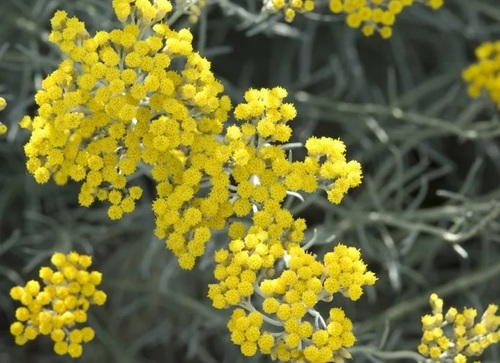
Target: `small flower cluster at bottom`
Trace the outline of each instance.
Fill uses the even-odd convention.
[[[331,307],[328,319],[324,319],[315,307],[319,301],[331,302],[334,294],[339,293],[353,301],[358,300],[362,293],[362,286],[375,284],[376,276],[368,270],[357,249],[339,244],[330,252],[325,255],[322,262],[318,261],[315,256],[307,252],[297,243],[289,242],[284,245],[278,240],[270,238],[268,233],[254,226],[243,239],[233,239],[229,245],[229,249],[221,249],[215,253],[216,266],[214,274],[219,283],[210,285],[208,295],[215,308],[223,309],[238,306],[234,311],[228,325],[232,342],[239,346],[243,355],[252,356],[258,352],[270,355],[273,360],[308,363],[344,362],[350,355],[347,349],[355,343],[355,337],[352,332],[353,324],[341,308]],[[278,259],[283,259],[286,266],[280,269]],[[275,267],[282,271],[277,272]]]
[[[439,298],[435,293],[430,296],[430,304],[432,308],[432,315],[428,314],[422,317],[423,334],[421,343],[418,347],[418,352],[423,356],[430,359],[430,361],[435,363],[442,362],[467,363],[467,357],[480,356],[487,347],[500,341],[500,316],[496,315],[499,306],[490,304],[483,314],[479,322],[474,322],[477,315],[477,310],[473,308],[464,308],[462,313],[459,313],[456,308],[452,307],[443,315],[443,300]],[[475,363],[480,363],[476,359]]]
[[[86,271],[92,262],[91,257],[86,255],[80,255],[74,251],[66,255],[59,253],[54,253],[51,259],[52,264],[58,269],[55,271],[49,267],[42,267],[39,272],[40,277],[45,285],[43,289],[38,281],[32,280],[28,281],[24,287],[16,286],[11,289],[10,296],[15,300],[20,301],[23,306],[16,309],[15,314],[17,321],[11,324],[10,331],[14,336],[16,344],[22,345],[40,335],[49,335],[54,342],[54,351],[60,355],[68,354],[74,358],[80,357],[83,351],[82,344],[91,341],[94,337],[94,330],[89,327],[81,327],[76,325],[87,322],[87,310],[91,304],[103,305],[107,298],[104,292],[95,288],[101,283],[102,275],[99,271]]]

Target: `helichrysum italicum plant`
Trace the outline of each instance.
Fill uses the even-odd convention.
[[[122,27],[89,35],[84,23],[60,10],[53,16],[50,39],[67,57],[53,73],[46,77],[35,97],[39,113],[34,117],[24,117],[20,124],[32,133],[25,147],[28,169],[38,183],[54,182],[62,186],[72,180],[80,183],[79,204],[87,207],[97,201],[108,202],[108,218],[117,219],[133,211],[144,190],[132,181],[143,174],[152,179],[156,194],[150,205],[155,217],[155,233],[175,255],[182,269],[192,269],[205,250],[214,230],[228,229],[228,244],[215,252],[214,283],[208,286],[208,297],[216,309],[234,309],[227,325],[232,341],[245,357],[263,353],[278,361],[312,363],[342,362],[351,356],[348,350],[356,341],[351,320],[342,309],[331,304],[326,318],[319,313],[318,303],[330,303],[341,295],[353,302],[361,298],[364,285],[374,285],[376,278],[363,261],[359,250],[339,243],[320,258],[307,250],[315,240],[305,242],[306,221],[295,216],[283,206],[286,199],[323,190],[330,203],[339,204],[350,189],[361,184],[361,165],[356,161],[347,161],[345,144],[339,139],[310,137],[304,144],[306,153],[304,160],[293,160],[290,125],[297,115],[294,105],[285,101],[288,94],[283,87],[249,89],[244,95],[244,101],[233,108],[221,82],[213,75],[210,62],[192,48],[193,35],[188,29],[175,30],[168,26],[182,14],[189,13],[191,21],[196,21],[205,2],[176,1],[177,10],[166,0],[112,0],[113,8]],[[91,259],[73,252],[67,255],[56,253],[51,260],[59,271],[44,267],[39,271],[46,288],[34,281],[12,289],[11,296],[26,306],[18,309],[11,331],[19,345],[40,335],[51,335],[56,353],[79,357],[82,353],[81,343],[91,341],[94,335],[92,328],[75,326],[86,321],[86,312],[90,304],[103,304],[107,296],[96,288],[102,278],[98,272],[87,272]],[[473,325],[469,320],[475,316],[471,309],[442,315],[442,301],[433,295],[434,316],[423,317],[424,337],[417,351],[428,359],[461,363],[498,340],[496,308],[492,305],[483,316],[484,322]],[[414,2],[410,0],[332,1],[329,8],[336,13],[346,13],[348,26],[362,30],[367,36],[377,32],[384,38],[391,37],[395,16]],[[283,11],[288,22],[297,14],[314,10],[314,1],[274,1],[264,4],[271,11]],[[446,324],[454,324],[453,337],[447,337],[443,332]],[[423,2],[436,10],[443,4],[441,0]],[[234,115],[234,125],[225,124]]]
[[[0,111],[4,110],[7,104],[5,99],[1,97],[0,98]],[[5,134],[7,131],[7,126],[5,125],[0,121],[0,134]]]
[[[476,357],[482,354],[485,349],[492,345],[500,342],[500,316],[497,316],[498,306],[490,304],[481,317],[480,321],[475,321],[478,313],[475,308],[464,308],[461,313],[454,307],[449,308],[445,313],[443,310],[443,300],[439,298],[435,293],[430,296],[430,304],[432,308],[432,314],[427,314],[422,317],[422,324],[423,334],[421,343],[418,347],[418,352],[427,358],[427,362],[440,362],[461,363],[472,362],[471,357]],[[473,362],[480,362],[474,359]]]
[[[203,255],[212,231],[228,227],[230,240],[228,247],[216,252],[214,275],[218,283],[210,286],[208,295],[217,309],[237,307],[228,325],[233,340],[247,357],[260,352],[283,361],[340,362],[350,356],[346,349],[355,343],[351,321],[340,308],[332,308],[325,320],[315,308],[319,301],[331,302],[334,294],[339,293],[352,300],[360,299],[363,285],[373,285],[376,279],[363,262],[358,250],[340,244],[320,262],[303,248],[305,220],[295,218],[282,205],[288,195],[297,196],[322,189],[331,203],[338,204],[349,189],[360,185],[362,176],[360,163],[346,160],[344,142],[335,139],[310,137],[305,144],[307,153],[304,161],[293,161],[290,154],[292,130],[289,124],[296,116],[294,104],[284,102],[288,91],[280,87],[247,90],[244,101],[234,108],[235,125],[224,127],[232,106],[228,97],[222,94],[223,87],[210,70],[210,62],[193,50],[191,33],[186,29],[176,31],[161,21],[173,8],[166,0],[148,1],[113,0],[113,8],[123,27],[109,32],[100,31],[91,37],[81,21],[59,10],[52,19],[52,31],[49,38],[66,54],[66,59],[42,83],[42,89],[34,96],[38,107],[38,116],[24,118],[20,125],[32,132],[24,151],[28,157],[27,168],[40,184],[52,179],[61,186],[72,180],[82,183],[78,200],[82,206],[89,206],[96,200],[109,202],[108,214],[111,219],[118,219],[135,209],[135,202],[142,197],[142,188],[130,184],[130,177],[141,170],[154,181],[157,194],[151,205],[156,221],[155,233],[177,257],[181,268],[192,269],[197,258]],[[57,353],[66,353],[58,344]]]
[[[102,276],[100,272],[87,270],[92,263],[91,257],[73,252],[66,254],[56,252],[52,255],[51,262],[55,266],[55,270],[49,267],[42,267],[39,272],[39,276],[42,280],[42,284],[35,280],[28,281],[25,286],[17,286],[12,288],[10,292],[12,299],[19,301],[23,306],[16,309],[15,314],[17,321],[11,324],[10,331],[14,336],[16,344],[23,345],[41,335],[47,335],[53,340],[55,353],[62,355],[68,354],[73,358],[81,357],[83,349],[82,344],[91,341],[94,337],[94,330],[90,327],[82,325],[87,322],[87,312],[91,304],[103,305],[107,298],[105,292],[96,288],[101,284]]]
[[[191,269],[197,257],[202,256],[212,229],[224,229],[230,216],[247,216],[258,208],[272,217],[289,191],[313,192],[319,188],[325,189],[331,202],[338,203],[349,188],[356,186],[361,182],[360,163],[345,160],[345,147],[340,140],[311,138],[306,144],[309,154],[304,162],[289,162],[283,149],[271,143],[285,143],[291,138],[291,128],[286,124],[296,116],[295,106],[281,102],[288,92],[281,88],[248,91],[245,96],[247,102],[235,107],[235,116],[243,124],[227,128],[226,134],[220,139],[231,105],[228,97],[221,94],[223,87],[210,70],[210,63],[192,49],[192,34],[186,28],[176,32],[160,21],[171,8],[169,2],[138,2],[133,7],[129,2],[115,0],[113,4],[117,16],[123,23],[123,30],[101,31],[90,37],[82,22],[59,10],[52,20],[53,30],[49,39],[57,44],[68,56],[55,71],[42,82],[42,89],[34,96],[39,107],[38,116],[23,118],[21,125],[31,130],[31,137],[25,148],[28,169],[40,184],[52,179],[61,186],[71,179],[82,183],[79,198],[80,205],[89,206],[96,200],[109,201],[108,215],[113,220],[135,209],[135,202],[143,195],[140,186],[130,186],[128,177],[137,172],[139,163],[150,166],[150,175],[156,184],[157,197],[151,205],[157,219],[155,233],[179,259],[180,267]],[[181,59],[183,66],[179,71],[170,63]],[[230,174],[237,184],[230,185]],[[281,235],[274,231],[273,239]],[[202,182],[208,188],[199,188]]]
[[[392,29],[397,17],[405,8],[417,3],[421,3],[434,9],[439,9],[443,4],[445,0],[343,0],[329,0],[329,8],[332,13],[347,15],[346,22],[348,26],[355,29],[359,28],[365,36],[370,36],[378,32],[382,38],[390,38],[392,35]],[[314,11],[315,5],[314,0],[264,0],[264,7],[265,11],[274,12],[283,12],[286,21],[291,22],[295,17],[297,13],[302,13]]]
[[[500,41],[494,42],[486,42],[482,44],[474,51],[477,58],[477,62],[471,65],[464,70],[461,77],[468,83],[468,93],[472,98],[477,98],[484,92],[494,101],[498,108],[500,108],[500,84],[499,80],[500,74]]]

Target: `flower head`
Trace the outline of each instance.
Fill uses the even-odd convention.
[[[458,363],[467,362],[467,357],[473,357],[481,355],[486,348],[500,340],[500,317],[496,314],[498,309],[497,305],[489,305],[481,317],[480,321],[476,322],[477,310],[473,308],[464,308],[461,314],[455,307],[450,307],[443,316],[443,300],[439,298],[435,293],[430,296],[430,304],[432,308],[432,315],[429,314],[422,317],[422,321],[423,333],[421,343],[418,347],[419,353],[433,362],[439,362],[442,355],[446,356]]]
[[[16,309],[15,316],[17,321],[11,324],[10,331],[15,338],[16,344],[22,345],[42,334],[50,337],[54,343],[54,351],[61,356],[67,354],[74,358],[80,357],[82,353],[82,344],[91,341],[94,337],[93,328],[83,325],[87,320],[87,312],[91,304],[102,305],[106,302],[106,293],[96,288],[102,282],[102,274],[97,271],[87,271],[91,264],[91,257],[72,252],[67,255],[57,252],[52,255],[51,261],[55,268],[43,267],[38,272],[43,284],[31,279],[23,286],[13,287],[10,292],[11,298],[20,302],[23,306]]]
[[[392,37],[392,28],[398,15],[406,8],[414,4],[415,0],[368,0],[364,1],[352,0],[329,0],[329,9],[333,14],[346,14],[346,22],[349,27],[357,29],[359,28],[365,36],[371,36],[377,33],[384,39]],[[264,3],[264,9],[271,13],[282,12],[285,18],[285,21],[289,22],[293,21],[297,13],[304,13],[313,11],[315,7],[315,0],[266,0]],[[443,6],[445,0],[422,0],[420,2],[434,10],[436,10]]]

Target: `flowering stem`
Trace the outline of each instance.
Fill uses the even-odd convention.
[[[313,231],[313,237],[303,246],[301,247],[305,250],[308,250],[310,248],[315,244],[317,237],[317,230],[316,227]]]
[[[323,318],[319,312],[312,308],[310,309],[308,309],[307,312],[315,318],[315,325],[318,329],[319,327],[319,323],[321,323],[321,325],[325,330],[327,327],[326,323]]]
[[[262,314],[263,320],[272,325],[282,327],[283,325],[282,323],[275,320],[262,313],[256,309],[250,301],[243,301],[245,302],[240,302],[239,306],[251,312],[256,311],[257,311]]]

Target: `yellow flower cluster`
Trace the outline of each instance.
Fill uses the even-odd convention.
[[[305,144],[308,153],[304,161],[289,161],[283,148],[271,144],[277,142],[284,143],[290,140],[292,129],[286,124],[296,116],[296,110],[292,104],[281,102],[288,93],[282,87],[270,89],[257,90],[251,89],[245,93],[245,103],[237,105],[234,111],[235,117],[244,123],[240,126],[232,126],[227,129],[227,138],[231,150],[234,167],[233,176],[238,184],[238,202],[246,206],[239,214],[235,209],[237,215],[247,214],[250,209],[247,199],[251,199],[255,203],[260,204],[264,201],[282,202],[287,190],[295,192],[300,191],[311,193],[319,189],[327,190],[329,200],[337,205],[349,189],[361,183],[361,165],[355,161],[345,162],[345,146],[342,141],[329,138],[310,137]]]
[[[86,255],[80,255],[74,251],[66,255],[59,253],[54,253],[51,259],[52,264],[56,267],[55,271],[49,267],[42,267],[38,273],[44,284],[43,290],[38,281],[32,280],[28,281],[24,287],[18,286],[11,289],[10,296],[15,300],[19,300],[23,306],[16,309],[15,314],[17,321],[11,324],[10,331],[15,337],[16,344],[22,345],[40,335],[49,335],[54,342],[54,351],[60,355],[68,354],[74,358],[80,357],[82,353],[82,344],[91,341],[94,337],[94,332],[92,328],[79,326],[87,321],[87,311],[91,304],[102,305],[106,302],[106,294],[97,288],[102,279],[102,274],[97,271],[87,271],[92,262],[91,257]]]
[[[221,309],[237,305],[254,294],[254,286],[258,276],[273,274],[275,262],[284,256],[286,247],[281,241],[293,241],[298,242],[302,240],[305,227],[304,220],[298,219],[294,221],[290,219],[290,228],[285,232],[274,238],[260,227],[252,226],[248,231],[244,239],[233,239],[229,244],[228,249],[221,249],[215,253],[216,266],[213,274],[220,284],[210,284],[209,295],[215,307]],[[242,225],[238,221],[231,226],[230,232],[234,232],[239,228],[245,233]]]
[[[279,12],[283,13],[287,22],[291,22],[295,17],[297,13],[301,13],[310,12],[314,10],[314,0],[266,0],[264,3],[266,8],[272,13]]]
[[[419,353],[433,362],[439,362],[446,358],[449,361],[455,363],[467,363],[467,357],[480,356],[487,347],[500,341],[500,316],[496,315],[499,306],[493,305],[489,305],[483,314],[479,322],[475,322],[477,315],[477,310],[472,308],[464,308],[461,314],[453,307],[449,308],[445,314],[443,314],[443,300],[439,298],[435,293],[430,296],[430,304],[432,308],[432,314],[424,315],[422,319],[423,334],[421,343],[418,347]]]
[[[115,0],[113,4],[118,18],[126,24],[123,29],[97,33],[94,37],[90,37],[81,22],[59,10],[52,19],[53,32],[50,37],[68,56],[58,69],[46,78],[36,96],[40,114],[32,120],[25,116],[20,125],[31,130],[31,137],[25,148],[28,169],[40,184],[52,177],[60,186],[70,179],[82,182],[79,201],[82,206],[89,206],[96,200],[109,201],[108,216],[114,220],[135,209],[135,202],[141,197],[142,188],[128,185],[129,176],[137,172],[139,163],[149,165],[150,176],[156,184],[157,198],[151,205],[157,219],[155,233],[178,258],[181,268],[192,269],[197,258],[203,254],[212,230],[224,228],[230,215],[242,217],[251,213],[254,204],[263,211],[256,218],[265,223],[266,216],[275,214],[288,191],[312,193],[319,188],[327,191],[330,201],[338,204],[349,188],[356,186],[361,182],[361,168],[358,162],[345,162],[345,145],[340,140],[311,138],[306,144],[309,154],[303,162],[289,162],[284,149],[271,143],[286,143],[293,133],[287,123],[297,115],[294,105],[282,102],[287,93],[283,88],[248,90],[245,95],[245,102],[235,108],[234,115],[243,125],[228,127],[223,138],[219,138],[231,107],[229,97],[220,95],[224,88],[210,70],[210,63],[191,48],[192,35],[188,30],[173,31],[164,23],[154,23],[170,9],[164,2],[131,2]],[[184,68],[180,71],[169,70],[172,61],[181,62]],[[230,185],[229,173],[237,185]],[[128,18],[138,18],[137,25]],[[201,184],[208,186],[209,190],[199,188]],[[270,228],[278,228],[275,222]]]
[[[349,27],[354,28],[360,28],[362,32],[366,36],[370,36],[377,32],[384,39],[390,38],[392,34],[392,26],[394,25],[397,15],[401,13],[405,7],[411,6],[416,1],[412,0],[330,0],[329,5],[331,11],[337,14],[342,13],[347,14],[346,22]],[[444,0],[426,0],[422,2],[433,9],[439,9],[443,4]]]
[[[436,10],[443,6],[445,0],[343,0],[329,0],[329,7],[330,11],[336,14],[347,14],[346,22],[349,27],[354,28],[360,28],[362,32],[365,36],[371,36],[378,32],[382,38],[386,39],[392,37],[392,28],[398,15],[407,7],[419,2]],[[290,22],[294,19],[297,13],[302,13],[314,11],[315,5],[314,0],[265,0],[263,9],[269,13],[273,13],[280,12],[284,14],[285,21]]]
[[[172,10],[172,6],[170,0],[153,0],[153,4],[148,0],[113,0],[112,4],[116,14],[120,22],[125,23],[131,16],[136,18],[141,25],[150,25],[160,21]]]
[[[361,184],[362,174],[359,162],[345,160],[345,146],[339,139],[311,137],[305,144],[307,155],[301,162],[292,160],[290,139],[293,133],[288,123],[296,117],[295,105],[284,102],[287,91],[281,87],[247,90],[243,101],[234,108],[235,125],[225,126],[231,106],[229,98],[222,94],[223,87],[210,70],[210,63],[193,50],[191,33],[185,29],[175,31],[161,21],[172,9],[170,2],[163,0],[113,0],[113,8],[123,27],[109,32],[101,31],[90,37],[83,23],[60,10],[53,16],[51,39],[68,57],[45,80],[35,98],[39,108],[37,117],[24,117],[20,125],[32,132],[25,149],[28,169],[40,184],[52,179],[61,186],[71,180],[82,183],[79,198],[80,205],[89,206],[96,200],[109,202],[108,216],[115,220],[132,211],[143,193],[141,187],[129,185],[135,174],[146,173],[155,184],[157,197],[151,202],[156,224],[155,233],[176,256],[182,269],[191,269],[202,254],[213,230],[227,228],[231,242],[216,253],[215,277],[218,283],[210,285],[208,294],[216,308],[244,307],[235,312],[228,326],[235,342],[247,356],[261,352],[282,360],[298,359],[307,362],[341,361],[349,356],[345,348],[353,345],[352,323],[340,309],[332,308],[326,322],[314,308],[319,300],[330,301],[337,291],[354,301],[362,295],[362,285],[372,285],[376,279],[361,260],[358,250],[339,245],[320,262],[301,247],[306,227],[305,220],[295,218],[282,205],[286,197],[324,190],[331,203],[338,204],[349,189]],[[70,335],[64,341],[65,335],[56,342],[56,352],[76,356],[78,352]],[[284,1],[282,6],[293,12],[312,9],[313,1]],[[65,274],[61,286],[77,286]],[[256,295],[261,297],[260,313],[253,305]],[[48,283],[56,284],[51,274],[44,269]],[[243,218],[252,219],[252,225],[244,224]],[[36,331],[40,320],[32,317]],[[13,330],[20,335],[27,330]]]
[[[324,362],[336,361],[341,362],[350,356],[345,348],[351,347],[356,340],[352,332],[352,323],[340,308],[331,308],[330,317],[326,322],[314,308],[319,301],[332,301],[333,294],[339,292],[352,300],[357,300],[362,295],[362,285],[373,285],[376,279],[374,274],[366,270],[366,265],[361,261],[359,250],[339,244],[331,252],[326,254],[322,263],[294,242],[283,244],[269,237],[266,232],[261,231],[257,233],[248,233],[244,240],[236,239],[231,241],[228,249],[222,249],[216,252],[215,257],[217,264],[214,274],[219,283],[210,285],[208,296],[216,308],[227,308],[231,306],[241,306],[252,312],[247,316],[243,309],[236,309],[228,325],[233,343],[239,345],[242,353],[247,356],[255,355],[259,351],[281,361]],[[282,256],[288,265],[277,278],[263,278],[277,275],[274,269],[276,260]],[[254,309],[255,300],[255,291],[261,299],[261,312]],[[311,321],[307,320],[306,315],[312,316]]]
[[[7,104],[5,99],[1,97],[0,98],[0,111],[4,110]],[[0,121],[0,135],[3,134],[5,134],[7,131],[7,126],[5,125]]]
[[[474,51],[478,61],[471,65],[462,72],[462,77],[467,84],[468,82],[468,95],[473,98],[478,98],[483,90],[495,102],[498,108],[500,108],[500,41],[494,42],[486,42],[482,44]]]
[[[113,4],[117,17],[124,23],[123,30],[100,31],[90,38],[82,22],[75,18],[68,18],[64,11],[58,11],[51,20],[53,29],[49,39],[58,45],[68,58],[60,64],[59,68],[45,79],[35,99],[39,106],[38,115],[32,119],[25,116],[20,125],[31,130],[31,138],[25,146],[25,152],[28,157],[27,167],[39,183],[45,183],[51,177],[61,186],[71,179],[82,183],[79,199],[80,205],[89,206],[96,200],[109,201],[108,215],[112,219],[117,219],[134,210],[136,201],[141,197],[142,189],[138,186],[128,186],[130,176],[138,171],[139,162],[150,166],[150,177],[157,183],[158,199],[152,204],[157,220],[156,234],[160,238],[171,236],[167,244],[181,260],[181,267],[192,268],[195,258],[203,253],[204,243],[210,238],[209,227],[223,226],[231,208],[223,190],[227,190],[228,178],[222,168],[222,162],[210,164],[209,160],[215,160],[217,142],[215,136],[221,133],[231,105],[228,97],[219,95],[224,88],[210,70],[210,63],[192,49],[192,34],[185,28],[178,32],[159,22],[171,8],[169,1],[142,1],[114,0]],[[213,192],[209,197],[192,200],[203,177],[211,178]],[[210,223],[202,220],[202,214],[209,215],[214,222]],[[186,223],[176,223],[182,219]]]
[[[359,163],[345,160],[345,145],[339,140],[311,137],[305,144],[307,155],[303,161],[290,161],[285,152],[287,145],[278,145],[290,141],[292,131],[288,124],[296,115],[295,106],[282,101],[288,94],[282,87],[270,89],[250,89],[244,94],[245,102],[235,106],[234,116],[241,123],[227,127],[224,139],[226,149],[220,149],[220,154],[229,155],[227,166],[234,181],[231,196],[233,211],[236,217],[252,216],[252,225],[248,228],[241,222],[233,222],[229,228],[230,242],[227,249],[221,249],[215,253],[216,266],[213,274],[219,283],[210,285],[208,295],[215,307],[220,309],[240,306],[251,312],[247,316],[244,310],[236,309],[228,326],[234,343],[240,346],[243,355],[251,356],[259,352],[281,360],[300,359],[305,362],[327,362],[333,359],[340,360],[350,356],[344,348],[353,345],[352,324],[340,309],[332,309],[332,314],[337,317],[326,323],[313,308],[319,300],[331,301],[333,293],[340,292],[356,300],[361,294],[361,285],[375,283],[375,275],[366,272],[366,267],[359,259],[360,255],[344,247],[353,256],[352,265],[341,256],[344,246],[338,246],[332,254],[328,254],[324,263],[319,262],[300,247],[306,227],[304,219],[294,219],[290,212],[280,207],[288,192],[301,192],[311,193],[324,188],[331,203],[339,203],[349,188],[359,185],[361,181],[361,169]],[[279,260],[288,261],[289,266],[277,278],[275,269]],[[253,305],[256,296],[262,297],[258,311]],[[341,270],[334,268],[340,258],[343,262]],[[314,324],[306,320],[306,314],[313,316]],[[317,343],[309,343],[314,335]],[[275,329],[268,330],[267,325]]]

